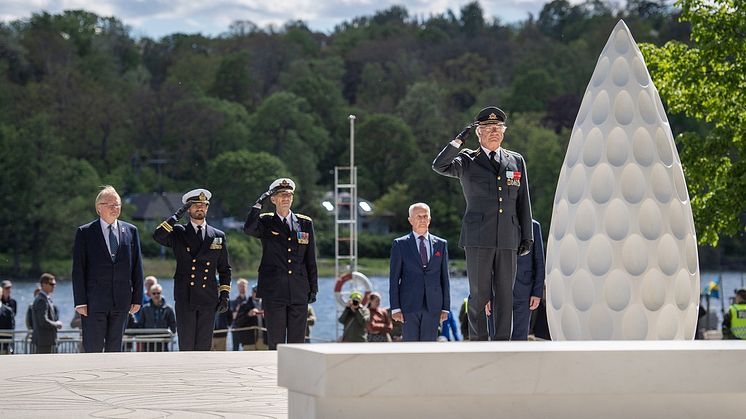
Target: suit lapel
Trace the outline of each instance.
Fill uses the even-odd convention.
[[[435,257],[435,254],[438,249],[436,247],[439,243],[431,233],[430,238],[430,247],[431,251],[430,253],[427,267],[429,267],[433,261]]]
[[[118,238],[119,240],[119,244],[116,255],[116,259],[118,259],[123,250],[122,250],[124,246],[129,244],[131,242],[130,235],[128,229],[121,223],[123,222],[118,222],[119,230]]]
[[[490,172],[495,172],[494,166],[490,163],[490,159],[488,155],[480,148],[479,152],[475,158],[475,162],[481,166],[486,170]]]
[[[416,237],[413,231],[409,235],[409,240],[408,240],[410,243],[409,247],[412,252],[413,252],[413,256],[417,262],[418,265],[421,265],[421,260],[419,251],[418,246],[418,242],[417,235]]]
[[[189,246],[190,251],[189,252],[192,257],[198,254],[200,245],[196,234],[196,230],[195,230],[192,225],[190,221],[184,225],[187,239]]]
[[[200,247],[198,254],[200,254],[204,252],[209,249],[210,243],[211,245],[213,241],[215,236],[215,229],[208,225],[204,228],[205,230],[205,238]],[[195,237],[196,239],[196,235],[195,233]]]
[[[94,237],[94,241],[98,243],[97,247],[103,251],[108,259],[111,260],[111,255],[110,250],[107,246],[106,242],[104,238],[100,219],[95,221],[93,225],[91,226]]]

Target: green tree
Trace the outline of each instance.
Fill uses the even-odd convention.
[[[222,206],[229,213],[238,216],[245,213],[254,203],[254,199],[264,192],[272,182],[279,177],[288,175],[289,171],[280,159],[265,152],[253,153],[246,150],[241,150],[223,153],[209,163],[207,181],[209,188],[220,200]]]
[[[251,75],[251,59],[249,53],[245,52],[239,52],[228,55],[224,58],[218,67],[211,93],[219,98],[239,103],[243,105],[248,109],[253,109],[256,102],[257,95],[255,83]]]
[[[682,8],[681,20],[691,23],[691,46],[673,40],[658,48],[647,43],[641,46],[655,84],[672,113],[679,113],[707,124],[710,130],[704,133],[688,131],[678,135],[677,140],[680,145],[680,154],[690,193],[691,202],[700,243],[716,245],[721,236],[731,236],[743,229],[742,215],[746,206],[746,120],[746,57],[746,4],[735,0],[677,0],[676,5]]]

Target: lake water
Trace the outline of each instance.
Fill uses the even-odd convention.
[[[318,302],[312,304],[317,316],[316,326],[312,330],[312,336],[316,342],[334,341],[342,334],[337,319],[341,312],[335,298],[334,291],[335,280],[331,278],[319,278]],[[27,308],[33,301],[33,291],[38,283],[29,281],[14,281],[13,286],[12,297],[18,301],[19,313],[16,317],[16,330],[25,330],[25,315]],[[60,319],[67,329],[72,319],[74,312],[71,280],[58,280],[56,290],[52,297],[54,303],[60,308]],[[727,298],[733,296],[735,289],[745,286],[746,273],[740,272],[724,272],[722,276],[722,296],[726,296],[725,305],[726,311],[729,304]],[[464,299],[468,294],[468,281],[464,278],[451,278],[451,310],[456,315]],[[388,278],[381,277],[370,278],[374,290],[382,294],[382,305],[388,308]],[[158,280],[164,289],[164,295],[173,307],[173,278]],[[704,272],[701,276],[701,288],[704,289],[715,274]],[[719,313],[722,300],[716,299],[711,299],[711,308]],[[232,290],[231,299],[238,294],[234,283]],[[255,284],[255,279],[250,284]]]

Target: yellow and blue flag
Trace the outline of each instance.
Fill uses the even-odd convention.
[[[720,287],[721,279],[719,275],[710,281],[707,287],[707,294],[712,298],[719,298],[719,296],[721,285]]]

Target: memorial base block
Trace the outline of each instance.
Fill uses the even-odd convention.
[[[282,345],[278,351],[278,385],[288,388],[289,418],[495,418],[597,418],[736,417],[743,412],[746,392],[746,342],[736,341],[577,341],[573,342],[500,342]]]

